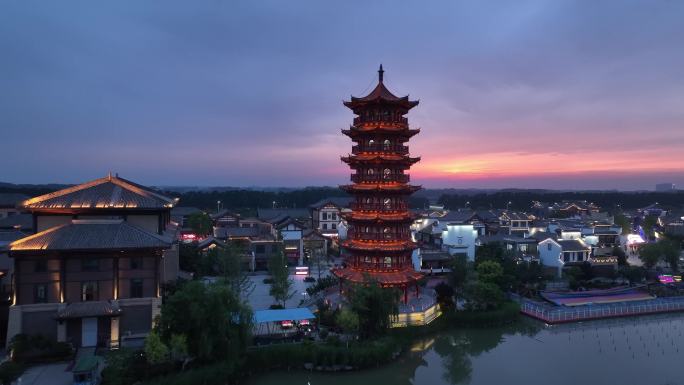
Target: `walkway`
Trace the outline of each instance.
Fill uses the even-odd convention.
[[[71,371],[67,371],[68,363],[56,363],[58,364],[40,365],[31,367],[21,376],[15,382],[16,384],[27,385],[71,385],[73,382],[73,375]]]
[[[550,324],[573,322],[595,319],[632,316],[639,315],[684,311],[684,297],[657,298],[650,300],[576,306],[575,307],[555,306],[544,302],[534,301],[526,298],[522,298],[515,295],[511,295],[512,298],[520,303],[522,313]]]

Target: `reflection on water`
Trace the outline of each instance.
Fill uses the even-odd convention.
[[[418,340],[413,345],[409,352],[396,362],[376,369],[347,373],[334,374],[300,371],[271,373],[249,380],[250,385],[327,384],[351,384],[405,385],[460,384],[464,385],[501,384],[547,385],[552,384],[626,384],[645,385],[684,384],[684,373],[681,369],[684,362],[683,336],[684,328],[684,313],[646,317],[593,321],[575,324],[548,326],[535,321],[525,320],[505,327],[488,329],[459,329]]]

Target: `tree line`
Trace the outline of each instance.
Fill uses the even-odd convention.
[[[523,190],[519,191],[501,191],[488,193],[468,194],[443,194],[437,202],[449,209],[455,209],[467,207],[478,209],[503,208],[507,207],[514,210],[529,211],[533,201],[552,203],[568,200],[593,202],[604,210],[615,211],[622,209],[636,209],[645,207],[656,202],[667,207],[678,208],[684,206],[684,191],[672,192],[625,192],[609,191],[569,192],[532,191]]]

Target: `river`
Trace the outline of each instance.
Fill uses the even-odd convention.
[[[281,371],[264,374],[248,380],[248,385],[368,385],[438,385],[442,384],[485,385],[596,385],[647,385],[684,384],[684,314],[665,314],[621,319],[591,321],[573,324],[548,326],[540,322],[527,319],[506,327],[485,329],[458,329],[417,340],[411,350],[395,362],[375,369],[343,373],[323,373],[303,371]]]

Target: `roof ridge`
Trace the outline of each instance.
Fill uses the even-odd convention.
[[[150,189],[141,187],[135,183],[119,177],[115,176],[111,178],[111,182],[121,187],[129,189],[133,191],[142,195],[151,196],[162,200],[171,203],[175,204],[176,200],[174,198],[170,198],[155,192]]]
[[[83,190],[87,188],[93,187],[101,184],[110,180],[108,177],[104,177],[80,184],[79,184],[46,194],[23,201],[20,205],[23,207],[50,199],[58,197]]]
[[[71,222],[49,228],[48,229],[38,232],[34,234],[20,239],[10,243],[9,246],[10,251],[15,245],[18,245],[34,239],[38,237],[38,236],[42,236],[46,234],[48,234],[57,230],[65,227],[71,225]]]

